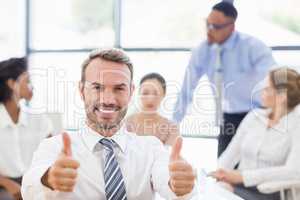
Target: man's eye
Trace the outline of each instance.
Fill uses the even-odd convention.
[[[115,89],[121,91],[125,90],[126,89],[122,87],[118,87],[118,88]]]
[[[102,88],[99,86],[94,86],[94,88],[92,89],[96,90],[100,90]]]

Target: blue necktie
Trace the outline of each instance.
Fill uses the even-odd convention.
[[[100,142],[104,147],[106,149],[107,153],[105,160],[104,173],[105,188],[106,196],[107,200],[127,200],[125,186],[122,174],[118,163],[115,157],[114,151],[113,148],[113,141],[109,139],[104,138],[100,140]]]

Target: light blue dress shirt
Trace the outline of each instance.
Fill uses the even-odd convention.
[[[276,64],[272,56],[272,51],[264,43],[257,39],[248,35],[238,32],[233,32],[229,38],[221,45],[221,63],[223,70],[223,91],[222,104],[223,112],[230,113],[237,113],[246,112],[260,105],[260,95],[256,93],[257,84],[265,78],[270,68]],[[205,41],[194,49],[185,73],[183,84],[174,109],[173,120],[176,122],[180,122],[185,116],[187,109],[193,98],[194,91],[201,77],[206,74],[213,86],[213,82],[216,60],[217,52],[215,46]]]

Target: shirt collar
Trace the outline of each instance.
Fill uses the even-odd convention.
[[[299,109],[300,111],[300,105],[298,105],[291,111],[287,114],[280,118],[279,123],[275,125],[272,129],[276,130],[282,133],[284,133],[292,128],[296,125],[297,125],[300,117]],[[263,118],[262,117],[263,122],[267,124],[269,119],[268,117],[271,112],[271,109],[265,109],[264,113]]]
[[[233,48],[236,43],[237,36],[237,32],[235,30],[229,37],[221,46],[222,49],[228,49],[226,50],[232,49],[233,49]]]
[[[28,124],[28,116],[26,112],[28,111],[22,109],[22,108],[21,106],[20,112],[18,124],[25,126],[28,126],[29,122]]]
[[[83,139],[89,150],[93,152],[94,151],[96,146],[99,142],[100,140],[104,138],[104,137],[94,130],[89,127],[85,124],[83,129],[81,129],[81,132]],[[127,133],[126,128],[125,126],[121,126],[121,128],[111,137],[107,137],[107,139],[111,139],[113,140],[116,147],[120,149],[122,153],[124,153],[126,149],[126,139]]]
[[[14,123],[11,118],[4,105],[2,104],[0,104],[0,114],[1,118],[0,123],[0,128],[11,127],[17,126],[18,125],[22,125],[27,126],[28,124],[28,119],[26,113],[21,108],[20,111],[19,120],[17,124]]]

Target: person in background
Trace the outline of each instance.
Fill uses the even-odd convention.
[[[131,132],[135,132],[136,134],[146,136],[144,135],[156,136],[163,144],[168,145],[172,145],[177,137],[179,136],[179,131],[177,125],[171,122],[166,118],[162,116],[158,113],[158,110],[162,101],[166,94],[166,82],[164,78],[159,74],[155,73],[151,73],[146,75],[141,79],[140,84],[139,93],[141,104],[141,111],[132,115],[127,118],[127,130]]]
[[[256,188],[262,183],[293,180],[300,180],[300,162],[299,158],[300,152],[300,138],[299,127],[300,116],[299,112],[300,94],[300,75],[294,70],[287,68],[280,68],[270,71],[266,85],[262,93],[262,102],[266,109],[257,109],[252,111],[245,117],[228,147],[218,160],[218,170],[212,173],[213,177],[226,184],[229,189],[241,197],[246,200],[280,200],[279,193],[269,194],[262,194]],[[234,166],[239,163],[238,169],[234,171]]]
[[[92,51],[82,66],[81,77],[79,84],[79,91],[84,104],[86,115],[86,124],[76,132],[54,136],[43,141],[35,153],[31,167],[24,176],[22,184],[22,193],[24,200],[33,200],[48,199],[54,200],[77,199],[106,199],[117,200],[121,199],[140,200],[147,200],[154,199],[156,191],[165,199],[190,199],[197,191],[195,185],[195,176],[192,166],[180,156],[182,145],[182,138],[178,137],[172,147],[171,155],[166,150],[158,139],[154,137],[141,137],[126,131],[124,120],[130,100],[134,91],[133,78],[133,66],[128,56],[121,50],[112,48]]]
[[[276,65],[272,55],[271,50],[261,41],[251,36],[235,31],[235,23],[237,19],[238,13],[235,7],[229,2],[222,1],[221,3],[214,5],[206,21],[207,31],[207,39],[194,49],[185,73],[183,84],[174,108],[173,121],[180,123],[186,114],[188,106],[192,101],[194,92],[199,80],[203,75],[207,75],[212,87],[214,93],[218,100],[217,103],[219,110],[217,115],[219,120],[216,120],[217,126],[220,126],[220,132],[218,140],[218,157],[225,150],[241,121],[251,109],[261,106],[260,99],[252,96],[252,91],[256,84],[266,76],[271,66]]]
[[[42,139],[46,138],[51,132],[51,122],[44,116],[31,114],[26,112],[24,107],[21,107],[20,102],[24,98],[27,102],[32,98],[33,94],[29,76],[26,58],[13,58],[0,62],[0,139],[1,143],[0,148],[0,200],[17,199],[21,199],[20,186],[23,174],[29,167],[34,152]]]

